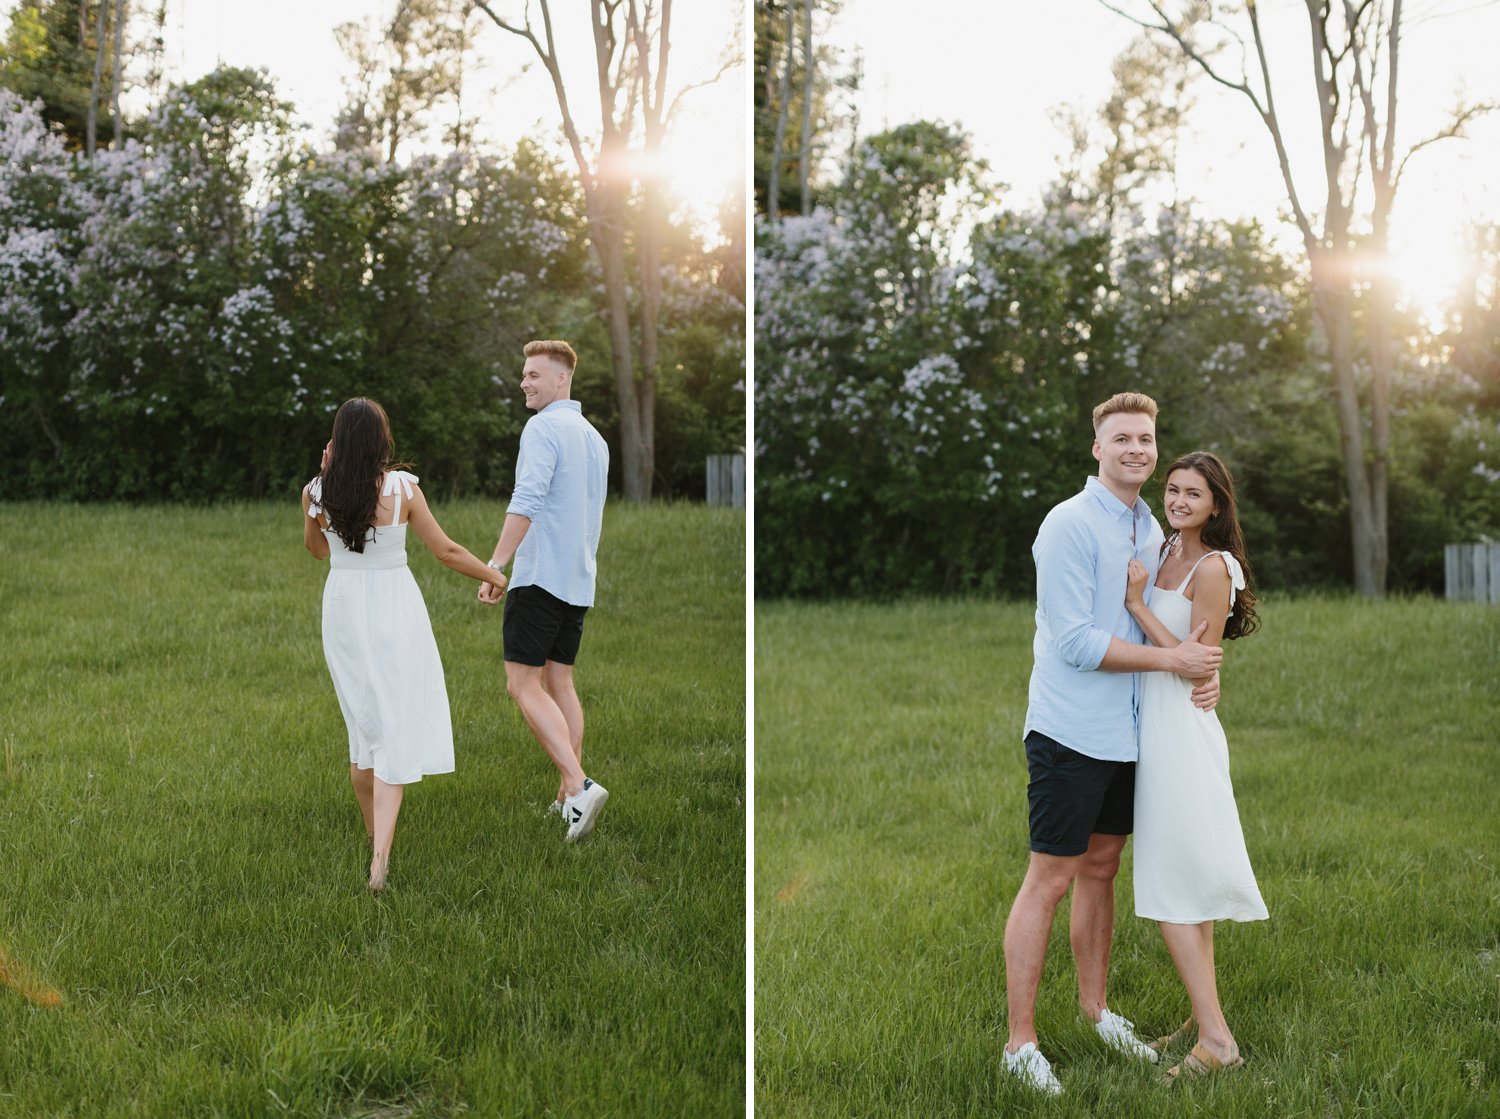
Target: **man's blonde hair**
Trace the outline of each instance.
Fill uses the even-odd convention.
[[[535,340],[527,343],[523,348],[523,354],[527,357],[542,355],[550,356],[565,366],[570,373],[576,368],[577,358],[576,351],[564,340]]]
[[[1158,411],[1156,402],[1150,397],[1144,394],[1135,392],[1125,392],[1116,394],[1094,408],[1092,415],[1092,422],[1096,435],[1103,420],[1108,416],[1119,413],[1136,413],[1148,415],[1154,422]]]

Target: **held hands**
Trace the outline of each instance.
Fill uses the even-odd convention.
[[[1140,561],[1132,559],[1128,565],[1127,576],[1126,601],[1127,609],[1144,604],[1143,596],[1148,577],[1148,572],[1146,568]]]
[[[482,582],[478,591],[478,601],[486,605],[496,605],[503,599],[508,581],[504,574],[496,572],[496,576],[499,581],[499,587],[489,582]]]

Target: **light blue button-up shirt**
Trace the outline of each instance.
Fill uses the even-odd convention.
[[[530,518],[531,524],[516,553],[508,587],[536,585],[575,607],[594,605],[596,574],[595,560],[601,529],[609,459],[606,442],[584,418],[578,401],[555,400],[527,421],[521,436],[514,492],[506,512]]]
[[[1164,537],[1147,504],[1138,497],[1132,509],[1119,500],[1096,476],[1088,478],[1084,491],[1054,507],[1043,521],[1032,549],[1037,572],[1036,634],[1024,735],[1036,730],[1075,751],[1102,760],[1132,762],[1138,759],[1136,720],[1138,683],[1135,673],[1097,671],[1114,636],[1139,645],[1145,638],[1125,606],[1128,562],[1135,557],[1149,570],[1148,589],[1154,581]]]

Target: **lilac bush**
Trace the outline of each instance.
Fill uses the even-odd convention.
[[[758,224],[756,260],[756,396],[757,576],[759,593],[807,595],[945,591],[1029,592],[1033,576],[1029,548],[1042,515],[1093,473],[1088,415],[1095,403],[1125,388],[1151,393],[1163,408],[1159,428],[1164,455],[1207,446],[1259,470],[1268,447],[1337,453],[1323,434],[1299,444],[1295,425],[1311,430],[1308,408],[1327,408],[1309,373],[1319,360],[1300,277],[1256,225],[1212,220],[1186,205],[1147,212],[1078,198],[1060,187],[1032,209],[1009,208],[960,133],[943,125],[918,124],[870,139],[854,154],[842,185],[813,215]],[[1273,480],[1254,478],[1248,485],[1248,510],[1272,548],[1284,546],[1279,526],[1301,523]],[[1294,577],[1337,582],[1338,556],[1319,567],[1297,569]],[[1330,502],[1339,493],[1336,468],[1328,475]]]
[[[399,451],[452,490],[508,491],[523,410],[516,388],[522,343],[533,337],[576,338],[593,414],[607,430],[614,405],[578,186],[550,155],[528,141],[507,152],[460,151],[389,162],[373,151],[322,150],[306,137],[263,73],[227,68],[166,93],[123,145],[89,159],[68,150],[35,107],[0,90],[0,452],[21,465],[18,495],[79,498],[220,497],[293,492],[315,467],[333,407],[352,394],[373,394],[398,417]],[[662,386],[666,398],[712,374],[702,388],[722,411],[743,417],[743,310],[714,283],[701,244],[674,235],[664,267]],[[684,454],[701,493],[703,451],[682,423],[666,426],[658,461],[674,469]]]

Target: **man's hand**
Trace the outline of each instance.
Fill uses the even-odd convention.
[[[1206,630],[1208,624],[1206,620],[1199,623],[1188,637],[1174,650],[1176,665],[1173,671],[1178,675],[1191,680],[1203,679],[1217,672],[1224,653],[1220,647],[1200,644],[1199,639]]]
[[[478,595],[479,602],[488,605],[498,604],[503,598],[505,593],[504,589],[487,582],[482,582],[479,588]],[[505,576],[502,574],[498,576],[503,584],[507,581]]]
[[[1216,672],[1205,680],[1197,683],[1191,694],[1191,700],[1194,706],[1205,711],[1211,711],[1215,709],[1220,697],[1219,674]]]

